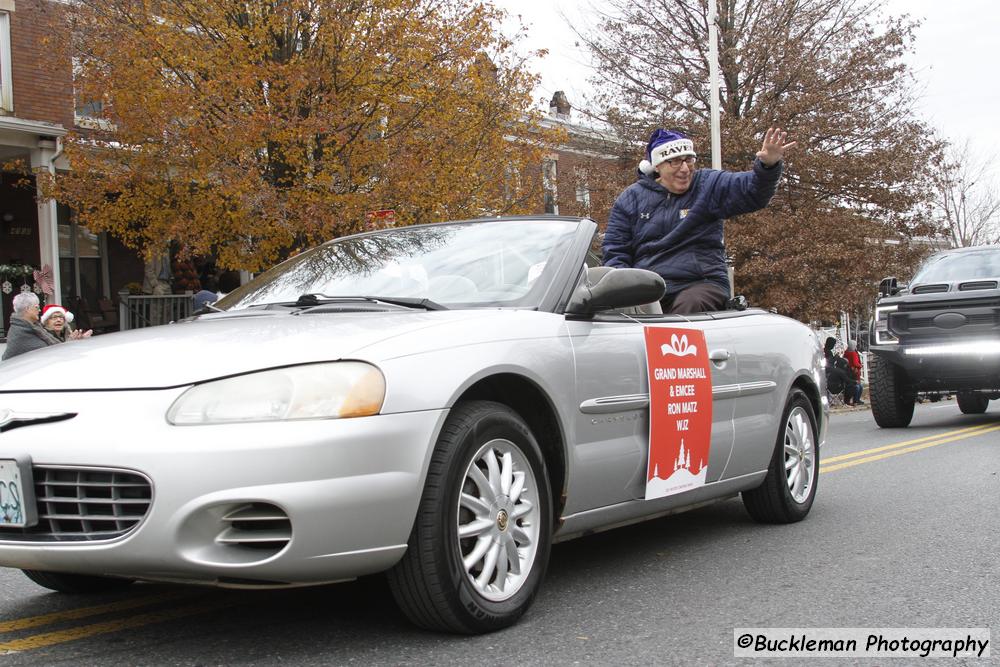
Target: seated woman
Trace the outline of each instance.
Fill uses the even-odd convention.
[[[862,405],[861,396],[862,387],[860,383],[856,381],[848,363],[843,357],[834,353],[834,348],[836,344],[836,338],[828,337],[825,342],[824,349],[824,356],[826,360],[826,373],[828,390],[834,394],[843,392],[845,405]]]
[[[92,330],[81,331],[73,329],[70,325],[74,318],[73,314],[58,304],[48,304],[43,308],[40,318],[41,324],[50,334],[60,342],[65,342],[69,340],[76,340],[92,336]]]

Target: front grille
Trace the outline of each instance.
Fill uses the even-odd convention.
[[[970,309],[985,308],[1000,308],[1000,298],[995,295],[960,295],[952,293],[953,298],[945,297],[937,297],[923,301],[907,302],[899,304],[899,312],[919,312],[934,311],[939,312],[951,310],[958,310],[964,312]]]
[[[973,294],[967,294],[965,299],[946,298],[939,300],[932,297],[927,300],[900,304],[899,311],[888,314],[888,328],[903,344],[915,344],[932,340],[945,339],[954,340],[957,335],[965,339],[981,338],[994,339],[1000,331],[1000,299],[992,294],[978,298],[969,298]]]
[[[934,320],[937,315],[931,316],[919,316],[913,315],[904,320],[899,323],[901,330],[904,326],[907,330],[914,330],[935,327]],[[966,316],[966,324],[971,326],[980,325],[992,325],[998,322],[997,316],[989,313],[973,313]]]
[[[31,528],[0,530],[0,540],[67,542],[107,540],[125,535],[136,527],[148,513],[152,500],[152,484],[147,478],[139,473],[118,469],[34,466],[32,470],[39,522]]]

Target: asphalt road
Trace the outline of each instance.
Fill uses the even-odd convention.
[[[778,527],[753,524],[737,498],[691,512],[556,545],[542,592],[528,615],[514,628],[488,636],[467,638],[425,633],[411,628],[397,610],[381,578],[322,588],[266,592],[235,592],[141,584],[127,594],[76,598],[44,591],[13,570],[0,570],[0,665],[291,665],[368,664],[403,665],[740,664],[733,656],[734,627],[989,627],[1000,631],[1000,536],[1000,401],[984,416],[962,416],[954,401],[919,405],[912,427],[900,430],[878,430],[867,409],[835,414],[824,453],[816,504],[804,523]]]

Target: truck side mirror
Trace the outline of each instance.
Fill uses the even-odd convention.
[[[900,292],[896,277],[888,277],[883,279],[882,279],[879,285],[879,293],[880,297],[885,297],[894,296]]]

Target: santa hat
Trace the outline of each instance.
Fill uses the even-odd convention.
[[[72,322],[74,318],[73,314],[60,305],[54,304],[49,304],[44,307],[40,316],[40,322],[44,325],[48,318],[55,314],[62,314],[67,322]]]
[[[688,156],[696,157],[692,141],[680,132],[657,129],[652,134],[646,148],[646,159],[640,163],[639,170],[646,175],[651,175],[655,173],[655,167],[669,159]]]

